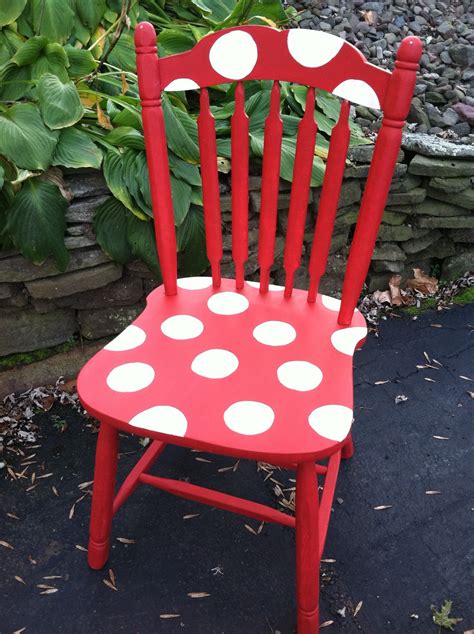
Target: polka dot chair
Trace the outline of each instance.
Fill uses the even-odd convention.
[[[366,275],[399,150],[403,125],[410,106],[422,44],[412,36],[401,41],[393,73],[369,64],[355,47],[330,34],[307,30],[282,31],[262,26],[237,27],[207,35],[189,52],[158,59],[154,27],[142,22],[136,29],[137,64],[158,251],[164,284],[150,293],[144,313],[85,365],[77,382],[82,405],[101,422],[97,450],[88,557],[90,567],[100,569],[108,560],[112,517],[138,484],[148,484],[180,496],[270,522],[296,528],[297,616],[298,633],[316,633],[319,626],[319,562],[324,545],[340,460],[352,456],[351,426],[353,418],[352,360],[354,351],[367,335],[366,322],[355,306]],[[198,126],[207,252],[211,276],[178,279],[175,234],[165,129],[161,91],[200,90]],[[296,470],[296,517],[259,504],[181,481],[150,475],[149,468],[168,443],[244,458],[257,459]],[[349,102],[381,109],[384,113],[348,260],[341,301],[318,293],[319,281],[325,270],[349,142]],[[299,125],[284,256],[285,286],[269,284],[274,254],[282,131],[279,81],[295,81],[308,87],[305,113]],[[248,169],[249,139],[244,80],[273,80],[269,111],[265,124],[258,257],[260,282],[245,281],[245,263],[248,257]],[[309,266],[309,292],[293,288],[293,277],[300,264],[317,127],[314,116],[316,87],[342,98],[339,121],[333,129]],[[215,128],[208,86],[237,81],[231,126],[232,244],[235,279],[221,279],[222,240]],[[119,430],[153,438],[151,444],[115,495]],[[319,496],[318,478],[325,483]]]

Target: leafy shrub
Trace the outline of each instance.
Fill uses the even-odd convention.
[[[159,275],[152,222],[152,210],[135,69],[133,30],[139,21],[150,20],[159,32],[159,55],[164,56],[186,51],[209,32],[240,24],[286,25],[292,10],[283,8],[280,0],[126,0],[11,0],[0,7],[0,249],[15,247],[38,265],[51,255],[60,271],[67,268],[69,255],[64,245],[64,211],[67,204],[61,193],[61,183],[54,165],[69,168],[102,168],[113,197],[97,209],[94,222],[98,243],[114,260],[124,263],[137,256]],[[168,128],[168,141],[175,219],[181,271],[190,275],[206,269],[201,184],[196,120],[199,106],[195,93],[166,93],[163,98],[164,113]],[[306,88],[282,82],[282,108],[284,127],[281,178],[291,180],[297,127],[305,102]],[[246,84],[247,110],[250,120],[250,157],[257,162],[262,155],[264,121],[269,108],[271,82],[255,81]],[[233,112],[235,84],[212,88],[212,110],[215,117],[220,170],[228,172],[230,153],[230,118]],[[319,93],[317,119],[319,128],[318,149],[313,166],[312,185],[321,184],[330,131],[339,114],[339,102],[329,94]],[[352,143],[365,141],[354,126]]]

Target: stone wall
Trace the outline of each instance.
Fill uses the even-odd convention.
[[[92,229],[93,210],[110,194],[99,171],[65,173],[66,184],[73,197],[66,215],[67,225],[66,240],[71,256],[67,272],[59,273],[51,261],[36,267],[16,252],[0,252],[0,356],[55,346],[76,337],[87,344],[118,333],[142,310],[146,296],[159,282],[141,262],[135,261],[125,266],[114,263],[98,248]],[[386,288],[389,277],[396,271],[408,277],[413,266],[420,266],[428,273],[436,263],[443,279],[452,279],[473,268],[474,214],[474,192],[471,181],[474,174],[474,147],[455,144],[423,135],[412,134],[405,137],[396,170],[368,280],[369,290]],[[327,271],[320,290],[336,295],[341,285],[348,245],[356,222],[357,212],[372,153],[372,146],[359,146],[350,150]],[[260,177],[252,176],[250,180],[249,256],[247,278],[258,279],[257,253],[260,194]],[[272,277],[275,283],[283,283],[282,261],[289,197],[289,184],[283,184],[279,202],[276,263]],[[296,286],[305,287],[308,281],[306,271],[320,191],[316,189],[311,192],[302,265],[296,277]],[[228,184],[223,183],[222,210],[224,225],[224,244],[223,275],[232,276],[230,223],[231,215],[231,197]]]

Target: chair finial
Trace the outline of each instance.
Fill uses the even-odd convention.
[[[149,47],[156,47],[156,33],[154,28],[152,24],[148,22],[141,22],[136,27],[134,36],[136,48]]]
[[[408,36],[402,40],[397,52],[397,60],[405,63],[418,65],[422,52],[423,47],[421,41],[418,37],[414,36]]]

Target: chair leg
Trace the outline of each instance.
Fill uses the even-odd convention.
[[[94,569],[101,569],[108,560],[110,546],[110,535],[113,513],[113,504],[118,458],[118,433],[116,429],[109,425],[101,423],[97,442],[90,528],[88,551],[88,565]]]
[[[342,459],[349,459],[353,457],[354,451],[354,445],[352,437],[352,434],[349,434],[349,435],[344,445],[343,444],[341,455]]]
[[[296,567],[297,589],[297,628],[298,634],[317,634],[319,630],[319,576],[320,572],[319,541],[319,496],[315,462],[306,462],[297,465],[296,488]]]

